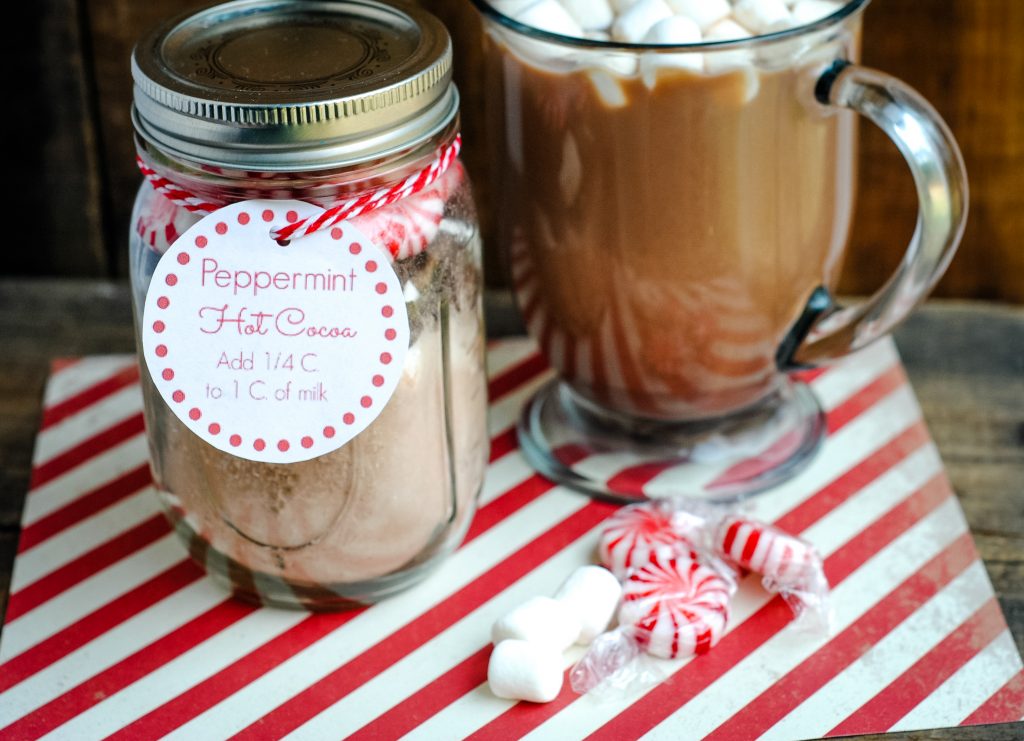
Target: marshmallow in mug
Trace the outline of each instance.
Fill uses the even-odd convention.
[[[660,44],[689,44],[701,42],[701,30],[697,22],[684,16],[675,15],[660,21],[651,28],[643,38],[643,43]],[[641,75],[647,87],[653,89],[656,85],[658,69],[666,68],[681,68],[701,72],[704,68],[704,55],[696,52],[687,52],[683,53],[646,53],[641,60]]]
[[[615,13],[607,0],[561,0],[561,4],[577,24],[586,32],[603,32],[610,28],[615,18]]]
[[[611,27],[612,40],[628,43],[640,43],[651,29],[660,22],[673,16],[672,10],[664,0],[640,0],[627,10],[616,18]]]
[[[522,23],[537,29],[572,37],[582,37],[583,29],[564,6],[555,0],[538,0],[521,10],[515,17]]]
[[[841,4],[831,0],[801,0],[792,5],[791,10],[791,16],[797,25],[804,25],[816,22],[831,15],[837,11]]]
[[[666,45],[684,45],[718,41],[739,40],[815,22],[840,10],[841,0],[491,0],[495,8],[525,25],[569,37],[595,40]],[[714,75],[742,71],[736,87],[738,103],[744,103],[757,96],[760,86],[758,67],[774,68],[791,64],[805,49],[801,44],[773,47],[758,55],[747,49],[733,49],[710,52],[648,52],[641,55],[609,50],[571,49],[534,39],[510,38],[506,41],[524,61],[557,72],[585,69],[597,93],[609,108],[620,108],[630,103],[620,80],[640,76],[648,90],[655,88],[661,70],[678,69]]]
[[[752,55],[745,48],[719,51],[706,55],[705,64],[706,71],[711,74],[718,74],[741,68],[749,67],[752,62]],[[728,41],[741,39],[749,37],[749,31],[728,17],[710,28],[705,36],[705,41]]]
[[[732,12],[732,8],[728,0],[668,0],[670,6],[677,17],[688,18],[698,25],[702,33],[707,31],[710,27],[729,16]]]
[[[664,27],[649,39],[653,29],[667,19],[681,19],[696,24],[705,40],[722,40],[720,33],[709,39],[708,34],[718,24],[729,23],[728,30],[736,34],[728,38],[741,39],[812,23],[836,12],[843,4],[838,0],[609,0],[493,0],[492,5],[501,12],[528,26],[570,37],[592,38],[595,33],[610,33],[612,39],[626,43],[652,43],[679,44],[698,43],[702,38],[693,39],[689,26],[678,22]],[[669,33],[669,29],[680,29],[680,34]]]
[[[765,34],[780,31],[795,25],[784,0],[736,0],[733,6],[733,15],[737,21],[757,34]]]

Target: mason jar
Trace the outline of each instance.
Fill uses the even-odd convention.
[[[421,9],[371,2],[239,0],[173,19],[149,33],[133,51],[134,122],[139,166],[145,176],[134,205],[130,249],[132,292],[153,477],[162,507],[193,558],[217,581],[243,600],[322,611],[372,602],[415,583],[458,544],[474,511],[488,456],[480,243],[469,181],[458,157],[458,94],[451,80],[451,44],[443,25]]]

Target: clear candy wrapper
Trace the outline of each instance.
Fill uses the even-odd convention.
[[[599,699],[615,699],[638,693],[655,686],[665,680],[670,673],[670,664],[645,654],[641,646],[629,632],[618,628],[601,635],[592,643],[587,652],[573,667],[569,676],[571,688],[579,694],[589,693]]]
[[[647,654],[631,632],[617,627],[599,636],[572,668],[569,675],[570,687],[578,694],[589,694],[598,701],[617,701],[637,696],[665,681],[682,664],[682,660],[665,660]]]
[[[625,690],[633,683],[635,676],[632,666],[642,652],[640,645],[622,630],[616,629],[604,633],[597,637],[584,655],[573,667],[569,675],[571,687],[579,694],[584,694],[602,686]]]

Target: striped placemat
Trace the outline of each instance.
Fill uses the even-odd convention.
[[[798,478],[752,502],[752,514],[812,540],[824,554],[838,626],[831,640],[788,631],[789,609],[748,579],[737,594],[728,634],[712,652],[692,661],[673,662],[669,681],[628,698],[578,697],[568,688],[549,705],[515,704],[493,698],[484,684],[492,620],[528,596],[551,593],[572,568],[591,559],[599,527],[613,508],[548,483],[529,469],[518,452],[512,427],[522,404],[550,373],[530,342],[518,339],[492,344],[490,358],[492,460],[478,513],[462,547],[425,583],[378,606],[332,615],[261,609],[235,602],[211,584],[189,559],[158,511],[147,468],[137,369],[131,356],[99,356],[57,363],[49,383],[0,651],[0,738],[129,738],[340,738],[581,738],[796,738],[1019,720],[1024,714],[1022,663],[893,347],[886,341],[813,378],[812,385],[828,412],[829,439],[815,461]]]

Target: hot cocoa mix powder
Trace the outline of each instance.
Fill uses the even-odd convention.
[[[254,462],[219,451],[195,436],[174,416],[152,388],[145,395],[154,469],[162,502],[193,553],[213,575],[245,599],[287,603],[298,601],[323,609],[358,600],[362,591],[379,591],[379,585],[364,586],[399,570],[407,571],[454,546],[471,518],[487,460],[487,439],[478,433],[486,428],[486,388],[477,273],[466,250],[441,244],[396,266],[401,279],[418,285],[417,311],[409,316],[414,330],[401,381],[382,413],[367,429],[340,449],[312,460],[284,465]],[[445,408],[445,367],[451,406]],[[449,306],[441,297],[459,297]],[[447,455],[450,436],[454,457]]]

